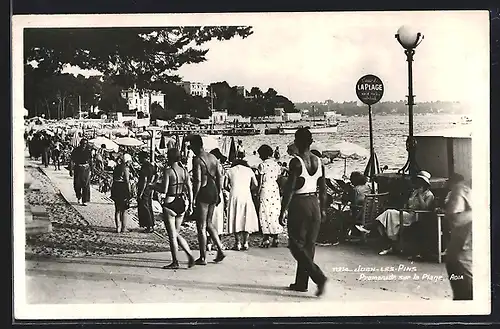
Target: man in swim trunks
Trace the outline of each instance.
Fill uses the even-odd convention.
[[[215,207],[221,202],[220,195],[220,191],[223,185],[222,165],[214,155],[207,152],[203,149],[203,142],[200,135],[195,135],[190,138],[190,147],[196,156],[193,159],[193,197],[196,207],[197,229],[200,252],[200,258],[195,261],[196,265],[206,265],[207,230],[217,247],[217,255],[214,261],[219,262],[225,258],[220,240],[217,231],[213,225],[212,220]]]
[[[288,223],[289,249],[298,263],[295,282],[289,286],[290,290],[307,292],[309,277],[317,284],[317,296],[323,295],[327,278],[317,264],[314,263],[315,244],[319,231],[322,217],[326,216],[326,189],[324,167],[320,159],[310,151],[310,146],[313,142],[311,132],[306,128],[299,128],[295,134],[295,142],[298,152],[290,162],[289,167],[289,175],[285,185],[279,221],[281,225],[285,225],[285,214],[288,210]]]

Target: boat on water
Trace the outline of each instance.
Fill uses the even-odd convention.
[[[258,135],[261,133],[259,129],[253,128],[233,128],[225,131],[224,134],[226,136],[249,136]]]
[[[338,127],[338,123],[332,123],[330,124],[321,125],[307,126],[282,127],[279,128],[279,134],[283,135],[290,134],[294,134],[298,128],[308,128],[312,134],[326,134],[337,133]]]
[[[461,115],[460,122],[462,124],[471,124],[472,122],[472,118],[466,115],[462,116]]]

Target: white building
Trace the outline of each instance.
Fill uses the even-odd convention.
[[[249,96],[244,86],[236,86],[237,93],[242,96],[246,98]]]
[[[209,85],[198,82],[183,81],[183,82],[177,84],[181,86],[185,89],[186,93],[187,93],[193,96],[200,96],[204,98],[208,96],[208,91]]]
[[[251,118],[249,117],[244,117],[241,115],[227,115],[226,119],[226,123],[249,123],[251,122]]]
[[[130,110],[134,110],[138,112],[144,112],[148,117],[150,112],[150,104],[157,103],[165,109],[164,94],[156,91],[140,91],[134,87],[126,90],[122,90],[121,95],[127,102],[128,108]],[[151,96],[151,100],[149,99]]]
[[[275,108],[274,111],[274,115],[277,116],[283,116],[285,112],[284,113],[284,108]]]
[[[301,121],[302,119],[302,114],[300,113],[286,113],[283,115],[284,121],[288,122],[290,121],[294,122]]]
[[[338,117],[337,112],[333,111],[326,111],[325,110],[324,115],[325,120],[332,119],[334,119]]]
[[[213,110],[210,119],[212,124],[223,124],[227,122],[228,115],[227,110],[218,110],[220,111]]]

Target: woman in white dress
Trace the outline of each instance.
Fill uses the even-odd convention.
[[[227,182],[229,186],[230,192],[228,212],[228,233],[235,235],[235,243],[234,250],[248,250],[249,246],[248,242],[249,234],[259,230],[257,212],[252,198],[251,189],[258,186],[256,178],[253,171],[244,160],[236,160],[233,165],[228,171],[228,178]]]
[[[269,246],[276,247],[278,246],[278,234],[282,232],[282,227],[278,222],[281,204],[280,199],[280,194],[278,180],[282,170],[281,166],[272,158],[273,154],[273,151],[271,147],[267,145],[263,145],[258,149],[259,157],[264,161],[258,166],[259,180],[259,219],[261,228],[263,235],[262,248],[268,248]],[[270,238],[271,236],[273,240],[271,245]]]

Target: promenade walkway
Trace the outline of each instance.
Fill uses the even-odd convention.
[[[312,282],[308,293],[291,292],[285,289],[295,278],[295,262],[287,248],[274,248],[268,249],[252,248],[246,252],[227,251],[227,258],[220,264],[210,263],[216,253],[209,253],[207,266],[196,266],[192,269],[162,270],[162,266],[171,262],[170,252],[165,252],[166,240],[158,235],[133,232],[119,237],[114,233],[113,208],[111,200],[93,188],[91,201],[86,207],[77,205],[72,186],[72,180],[66,170],[54,171],[51,167],[42,169],[69,203],[93,226],[99,229],[99,234],[109,235],[108,243],[113,243],[113,239],[122,238],[132,244],[136,241],[150,244],[153,250],[164,250],[160,252],[126,254],[105,256],[93,256],[74,258],[41,258],[35,255],[26,255],[26,302],[32,304],[115,303],[219,302],[273,302],[356,301],[451,300],[451,291],[443,264],[425,263],[412,263],[398,256],[378,256],[376,251],[357,245],[342,245],[316,248],[316,260],[329,278],[326,293],[321,299],[314,297],[315,286]],[[185,255],[180,253],[181,266],[186,267]],[[137,229],[137,222],[131,222],[132,229]],[[387,279],[388,275],[393,275],[393,279]]]
[[[116,233],[114,218],[114,203],[108,196],[100,192],[93,186],[91,186],[91,200],[86,206],[78,205],[73,186],[73,179],[66,169],[59,170],[54,170],[54,166],[45,167],[40,165],[38,161],[32,161],[26,159],[28,164],[34,166],[38,166],[45,175],[49,178],[53,185],[57,188],[64,199],[83,217],[86,222],[97,230],[97,232],[103,240],[112,243],[118,239],[125,239],[132,244],[140,244],[146,250],[155,251],[166,250],[167,242],[166,238],[157,232],[151,234],[143,233],[138,224],[137,212],[137,208],[132,208],[128,210],[128,227],[130,231],[125,235],[117,235]]]

